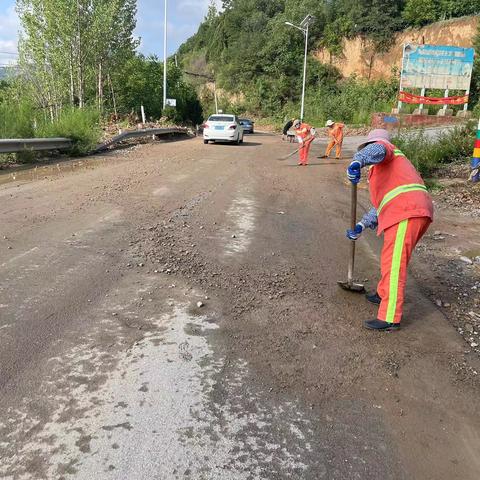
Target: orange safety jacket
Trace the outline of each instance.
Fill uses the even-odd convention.
[[[299,128],[295,130],[296,135],[304,140],[310,137],[311,135],[311,131],[312,127],[309,124],[305,123],[301,123],[300,127]]]
[[[328,135],[338,143],[342,143],[343,139],[343,130],[345,126],[343,123],[334,123],[334,126],[328,130]]]
[[[433,204],[421,177],[415,168],[402,152],[392,144],[386,141],[376,141],[386,148],[386,155],[383,161],[370,167],[368,176],[371,201],[377,211],[378,221],[378,236],[387,228],[407,219],[417,217],[427,217],[433,220]]]

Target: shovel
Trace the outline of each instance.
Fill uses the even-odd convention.
[[[315,138],[315,136],[314,136],[306,142],[302,144],[299,148],[287,155],[279,158],[276,160],[283,161],[288,159],[297,153],[307,145],[307,144],[312,143]]]
[[[342,281],[337,282],[342,289],[354,292],[361,293],[365,293],[365,288],[363,284],[353,282],[353,275],[355,259],[355,241],[350,241],[351,247],[350,257],[348,267],[348,273],[346,282]],[[357,202],[357,185],[352,183],[351,186],[351,229],[354,229],[356,224]]]
[[[297,153],[298,153],[301,148],[303,148],[304,147],[300,147],[286,156],[278,158],[277,160],[282,161],[289,159],[291,157]]]

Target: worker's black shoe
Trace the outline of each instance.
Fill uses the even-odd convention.
[[[377,319],[372,319],[374,320],[369,320],[364,322],[365,329],[366,328],[371,330],[386,331],[399,330],[400,328],[400,323],[390,323]]]
[[[366,294],[366,297],[367,301],[376,305],[380,305],[382,299],[381,298],[376,291],[375,292],[370,294]]]

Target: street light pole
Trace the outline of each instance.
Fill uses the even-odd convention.
[[[290,22],[285,22],[286,25],[293,27],[299,30],[304,34],[305,40],[304,58],[303,75],[302,90],[301,107],[300,120],[303,121],[304,117],[305,94],[306,88],[306,76],[307,64],[308,48],[309,26],[314,22],[314,17],[310,14],[305,17],[305,19],[301,22],[300,27]]]
[[[163,109],[167,108],[166,107],[167,99],[167,0],[164,0],[165,5],[164,18],[164,65],[163,86]]]
[[[301,111],[300,118],[303,123],[304,117],[304,106],[305,100],[306,78],[307,61],[308,45],[308,41],[309,25],[307,22],[306,30],[304,31],[305,39],[305,47],[304,60],[303,79],[302,94],[301,107]]]

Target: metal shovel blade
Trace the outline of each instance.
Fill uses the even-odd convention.
[[[360,293],[365,293],[365,288],[363,284],[356,283],[354,282],[342,281],[338,281],[337,283],[342,289],[353,292]]]

